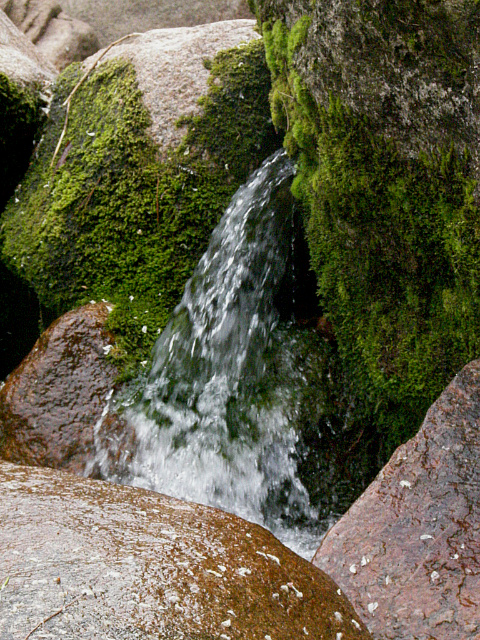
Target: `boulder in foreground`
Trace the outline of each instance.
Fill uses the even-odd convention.
[[[375,638],[390,640],[478,640],[480,635],[480,468],[478,463],[480,451],[480,360],[466,366],[447,388],[430,410],[418,435],[397,450],[375,481],[328,534],[314,559],[314,564],[325,571],[336,580],[359,612]]]
[[[0,393],[0,458],[18,463],[67,469],[72,472],[82,474],[93,454],[94,438],[94,426],[101,416],[108,392],[113,388],[117,371],[116,367],[107,361],[106,354],[111,347],[113,340],[112,335],[103,328],[110,312],[105,303],[87,305],[66,314],[51,325],[42,335],[31,352],[8,378]]]
[[[290,640],[304,638],[316,640],[367,640],[370,636],[343,595],[339,595],[335,583],[322,572],[287,549],[264,529],[216,509],[187,503],[147,491],[78,478],[50,470],[21,467],[5,463],[0,465],[1,502],[0,507],[0,547],[9,551],[0,556],[0,580],[3,585],[0,624],[5,638],[23,638],[42,621],[50,617],[41,628],[42,638],[92,638],[131,640],[187,638],[191,640],[235,639],[250,640]]]

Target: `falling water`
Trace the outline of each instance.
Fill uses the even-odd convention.
[[[298,438],[294,419],[302,402],[302,388],[305,384],[305,370],[295,365],[295,351],[298,340],[280,324],[275,300],[285,275],[292,237],[292,203],[289,191],[293,168],[283,152],[276,152],[238,191],[213,234],[208,248],[187,285],[183,298],[155,347],[152,368],[141,399],[126,409],[124,415],[136,432],[137,446],[132,458],[116,469],[109,479],[162,492],[173,496],[219,507],[268,527],[282,540],[307,557],[318,545],[319,535],[302,534],[295,523],[316,521],[317,514],[310,505],[308,493],[298,477],[295,450]],[[99,450],[97,463],[102,464],[102,454]]]

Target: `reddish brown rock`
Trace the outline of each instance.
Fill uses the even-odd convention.
[[[87,461],[91,458],[94,444],[94,426],[101,417],[109,390],[113,387],[118,370],[106,360],[105,347],[113,343],[113,337],[103,328],[109,312],[106,303],[91,304],[67,313],[55,322],[43,333],[31,352],[8,378],[0,393],[0,455],[3,459],[24,464],[62,468],[81,474]]]
[[[286,548],[264,529],[216,509],[187,503],[143,490],[84,479],[46,469],[35,469],[2,463],[0,467],[1,502],[0,509],[0,584],[4,584],[0,612],[1,638],[25,638],[42,620],[41,635],[42,639],[143,640],[151,639],[218,640],[301,640],[368,640],[370,636],[345,597],[337,593],[337,585],[321,571]]]
[[[480,636],[480,456],[480,360],[466,366],[452,382],[429,411],[418,435],[399,448],[374,482],[328,534],[314,559],[314,563],[334,578],[350,599],[375,638],[394,640],[478,640]]]

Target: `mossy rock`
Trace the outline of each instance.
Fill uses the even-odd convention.
[[[344,365],[341,377],[348,388],[360,435],[366,428],[379,436],[381,465],[398,445],[416,433],[427,409],[460,367],[480,354],[480,299],[477,280],[480,266],[480,216],[477,191],[478,122],[473,105],[465,101],[476,46],[470,30],[476,19],[475,7],[461,4],[468,23],[458,32],[453,29],[454,9],[449,3],[402,3],[395,11],[389,2],[379,3],[375,11],[366,3],[339,3],[329,11],[326,3],[293,2],[284,15],[282,2],[257,2],[257,13],[264,18],[263,31],[273,82],[271,105],[274,124],[285,131],[285,146],[297,158],[298,172],[292,188],[295,196],[305,204],[305,223],[321,308],[335,327],[338,352]],[[402,74],[434,88],[429,95],[431,109],[418,97],[416,113],[413,98],[416,89],[408,86],[398,98],[410,120],[392,120],[392,111],[381,112],[382,87],[393,91]],[[415,27],[432,36],[419,48],[412,45],[411,55],[405,60],[392,45],[395,38],[401,43]],[[332,48],[328,70],[324,43],[333,35],[326,28],[338,19],[347,29]],[[381,49],[384,53],[368,85],[362,84]],[[444,108],[453,114],[444,127]],[[354,79],[362,62],[367,67]]]
[[[60,314],[91,299],[108,299],[117,305],[108,325],[117,335],[117,347],[109,354],[128,367],[148,359],[153,344],[183,292],[184,285],[207,245],[210,234],[235,190],[251,171],[279,144],[271,123],[268,104],[269,78],[262,43],[258,41],[222,54],[211,65],[211,87],[201,114],[190,118],[186,144],[161,152],[149,136],[150,116],[143,102],[132,63],[121,59],[107,61],[90,74],[72,100],[65,139],[52,164],[55,149],[64,125],[65,110],[62,104],[83,73],[81,65],[71,65],[58,80],[48,125],[36,158],[4,216],[2,237],[4,261],[34,288],[42,304]]]

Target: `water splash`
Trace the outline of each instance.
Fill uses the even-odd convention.
[[[319,533],[302,535],[294,523],[316,521],[317,515],[310,505],[309,496],[298,476],[295,449],[298,437],[295,427],[295,416],[302,402],[302,389],[306,383],[303,371],[293,366],[296,341],[279,325],[275,299],[285,274],[292,238],[292,201],[289,188],[294,168],[283,152],[276,152],[238,191],[213,234],[208,248],[187,285],[183,298],[155,347],[153,364],[141,401],[126,410],[125,416],[136,432],[137,449],[124,468],[118,467],[113,474],[104,472],[108,479],[158,491],[181,498],[219,507],[269,527],[278,537],[304,555],[309,556],[318,545]]]

